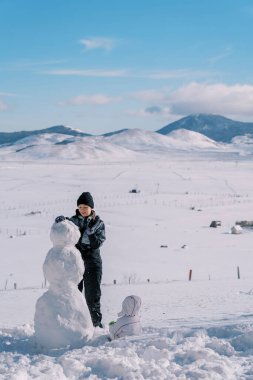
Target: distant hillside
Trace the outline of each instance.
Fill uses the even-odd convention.
[[[90,134],[87,134],[83,132],[62,125],[56,126],[40,130],[27,131],[11,132],[10,133],[4,132],[0,132],[0,145],[3,144],[11,144],[21,139],[32,136],[42,134],[53,133],[51,134],[56,133],[68,135],[73,136],[90,136]]]
[[[230,143],[232,139],[236,136],[249,135],[253,135],[253,123],[241,122],[232,120],[219,115],[205,114],[194,114],[188,116],[169,124],[161,129],[157,130],[158,133],[165,135],[169,134],[172,130],[183,129],[194,131],[202,134],[215,141],[220,142]]]
[[[229,119],[219,115],[205,114],[193,114],[169,124],[162,128],[156,131],[160,135],[169,135],[172,131],[179,130],[186,130],[199,133],[214,141],[224,143],[231,143],[234,137],[243,136],[253,138],[253,122],[242,122]],[[58,139],[54,135],[63,135],[55,142],[62,145],[65,145],[71,143],[68,137],[90,137],[95,135],[88,134],[79,130],[61,125],[39,130],[12,132],[0,132],[0,145],[10,145],[26,138],[30,138],[32,142],[33,137],[41,135],[50,135],[46,140],[50,140],[51,134],[53,139]],[[108,138],[112,137],[116,141],[126,137],[131,140],[128,145],[134,144],[135,135],[137,134],[139,139],[141,135],[140,131],[131,133],[131,129],[120,129],[122,130],[111,131],[99,136],[100,137]],[[150,141],[157,138],[154,133],[150,139]],[[64,141],[64,134],[66,137],[66,141]],[[182,138],[182,132],[179,137]],[[145,141],[147,137],[145,134]]]
[[[127,129],[123,129],[119,130],[111,132],[106,133],[101,136],[108,137],[119,134],[123,132],[125,132],[129,130]]]

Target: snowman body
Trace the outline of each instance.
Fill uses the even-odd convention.
[[[54,223],[51,229],[50,238],[54,245],[49,251],[44,262],[43,267],[44,276],[50,283],[49,289],[37,300],[34,319],[35,335],[37,345],[48,349],[68,347],[75,348],[82,347],[86,342],[92,338],[94,330],[88,308],[85,299],[82,294],[78,289],[77,284],[81,281],[84,271],[84,264],[80,252],[74,247],[80,237],[80,233],[77,227],[71,221],[65,220],[59,223]]]

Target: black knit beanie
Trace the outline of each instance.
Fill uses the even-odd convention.
[[[94,208],[94,203],[92,195],[88,192],[83,192],[79,197],[77,200],[77,206],[81,204],[83,204],[88,206],[92,208],[93,210]]]

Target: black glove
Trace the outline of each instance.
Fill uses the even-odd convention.
[[[65,216],[61,215],[62,216],[59,216],[55,218],[55,222],[58,223],[64,221],[66,219]]]

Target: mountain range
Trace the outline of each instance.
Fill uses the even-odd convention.
[[[143,158],[143,154],[156,155],[187,152],[216,153],[234,153],[241,155],[253,154],[253,123],[236,122],[218,115],[195,114],[179,120],[166,126],[155,132],[136,129],[123,129],[96,136],[65,126],[56,126],[40,130],[5,133],[0,133],[0,160],[63,160],[97,160],[134,159],[138,157]]]
[[[215,141],[219,142],[230,143],[235,136],[253,135],[253,122],[247,122],[235,121],[219,115],[207,114],[192,114],[169,124],[156,131],[158,134],[167,135],[174,130],[183,129],[200,133]],[[80,130],[79,130],[61,125],[59,125],[39,130],[11,132],[0,132],[0,145],[5,144],[11,144],[26,137],[33,135],[50,134],[54,133],[63,134],[69,136],[78,136],[82,137],[93,136]],[[107,137],[127,131],[127,129],[121,129],[121,130],[109,132],[101,135]]]

